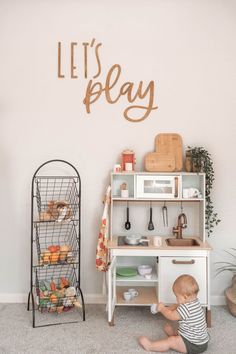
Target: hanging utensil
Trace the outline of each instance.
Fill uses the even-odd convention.
[[[125,229],[128,230],[131,228],[131,224],[129,220],[129,204],[127,201],[126,216]]]
[[[163,223],[164,227],[167,227],[168,225],[168,210],[166,204],[166,202],[164,202],[164,204],[162,208]]]
[[[152,219],[152,204],[150,201],[150,219],[148,225],[148,230],[150,231],[154,230],[154,225]]]

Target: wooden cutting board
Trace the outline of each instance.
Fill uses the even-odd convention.
[[[146,154],[145,159],[145,170],[149,172],[171,172],[175,171],[175,158],[173,154],[169,153],[153,152],[155,153],[150,153]]]
[[[183,155],[182,138],[179,134],[173,133],[161,133],[163,134],[158,134],[155,138],[155,146],[156,152],[164,154],[171,154],[174,156],[175,166],[175,170],[173,171],[181,171],[183,167]]]

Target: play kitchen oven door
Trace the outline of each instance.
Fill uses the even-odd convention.
[[[180,176],[168,176],[162,175],[164,176],[150,175],[137,175],[137,198],[152,198],[157,199],[161,198],[166,199],[179,198],[180,182]]]

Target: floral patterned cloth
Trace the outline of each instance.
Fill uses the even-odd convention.
[[[108,186],[105,197],[104,204],[104,210],[103,212],[101,226],[99,234],[97,247],[96,252],[96,268],[100,271],[105,272],[107,271],[108,263],[108,254],[107,243],[108,239],[109,219],[109,213],[108,215],[110,200],[111,186]]]

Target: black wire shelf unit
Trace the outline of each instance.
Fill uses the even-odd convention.
[[[81,320],[85,321],[85,307],[83,295],[80,284],[81,238],[81,181],[80,176],[76,168],[71,164],[64,160],[51,160],[42,164],[35,172],[32,179],[31,202],[31,256],[30,289],[28,296],[27,311],[32,310],[32,322],[33,328],[42,327],[58,324],[75,323]],[[48,172],[53,169],[53,174]]]

